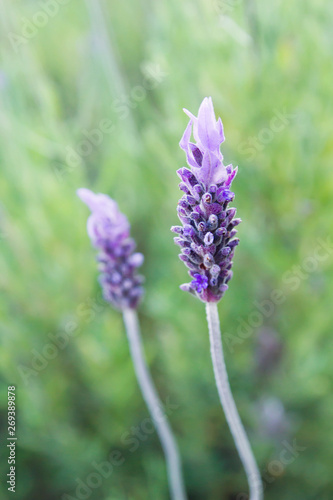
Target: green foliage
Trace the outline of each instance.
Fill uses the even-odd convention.
[[[131,222],[139,250],[145,254],[146,297],[139,311],[147,357],[162,399],[173,404],[169,417],[179,441],[190,500],[240,500],[239,493],[246,491],[246,480],[219,404],[211,366],[204,306],[178,288],[186,279],[186,271],[177,254],[169,228],[177,223],[176,206],[179,195],[176,171],[186,160],[177,145],[187,123],[182,107],[196,112],[203,97],[211,94],[217,115],[222,116],[226,137],[224,150],[225,162],[240,166],[234,185],[238,215],[244,220],[238,231],[242,242],[236,251],[233,283],[219,307],[232,389],[266,482],[266,497],[272,500],[327,500],[333,496],[332,397],[332,242],[315,258],[316,247],[332,233],[332,194],[331,61],[333,6],[322,1],[309,3],[218,0],[103,3],[104,15],[99,12],[100,1],[16,1],[1,6],[0,121],[0,227],[1,345],[0,356],[2,436],[6,436],[6,386],[16,384],[18,412],[17,499],[58,500],[66,493],[74,498],[78,478],[85,482],[94,469],[93,463],[107,461],[116,449],[125,460],[88,495],[91,500],[125,500],[168,499],[168,489],[162,452],[156,434],[146,434],[136,451],[131,452],[126,439],[148,416],[134,376],[120,314],[108,307],[101,299],[94,256],[85,229],[87,210],[74,193],[81,185],[114,197]],[[273,328],[285,345],[279,366],[267,375],[258,373],[256,352],[260,330]],[[274,436],[267,433],[260,417],[261,401],[271,396],[283,403],[289,424]],[[265,317],[253,302],[267,301],[276,288],[283,298]],[[286,465],[281,458],[286,443],[295,441],[305,449]],[[2,440],[0,476],[8,473],[7,453]],[[10,498],[4,480],[0,487],[1,498]],[[45,15],[47,5],[55,10]],[[100,144],[92,145],[87,135]]]

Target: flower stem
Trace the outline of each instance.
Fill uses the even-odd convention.
[[[163,411],[163,406],[160,400],[149,372],[145,359],[142,344],[137,313],[135,309],[124,309],[123,316],[128,338],[130,350],[136,374],[141,391],[159,436],[166,459],[171,499],[176,500],[186,500],[186,495],[182,477],[181,462],[176,442],[169,424]]]
[[[211,302],[206,304],[206,310],[210,339],[211,353],[216,383],[221,403],[223,409],[238,452],[246,472],[250,491],[250,500],[263,500],[263,489],[260,474],[249,442],[240,418],[233,398],[228,379],[228,376],[224,359],[219,320],[217,304]]]

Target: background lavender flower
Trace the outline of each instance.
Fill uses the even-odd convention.
[[[271,440],[275,440],[279,445],[283,439],[289,438],[290,431],[293,423],[292,418],[288,415],[282,402],[279,398],[270,396],[263,396],[258,404],[258,413],[259,419],[258,432],[263,436],[267,437]]]
[[[87,230],[93,245],[100,250],[98,257],[101,273],[100,281],[102,285],[105,299],[122,311],[131,354],[135,371],[142,394],[160,439],[165,456],[169,481],[170,493],[172,500],[186,500],[186,493],[182,475],[181,461],[177,445],[170,426],[167,420],[154,417],[163,407],[146,363],[136,308],[143,293],[142,283],[143,279],[136,271],[143,261],[143,255],[139,253],[134,253],[135,243],[130,237],[130,225],[125,215],[120,212],[115,201],[103,194],[95,194],[87,189],[79,189],[76,194],[85,202],[92,212],[87,223]]]
[[[265,327],[260,330],[258,334],[255,355],[256,360],[255,364],[257,373],[260,378],[264,375],[264,379],[267,380],[267,376],[270,375],[278,368],[283,356],[284,345],[281,338],[274,329]]]
[[[220,118],[216,122],[212,99],[205,97],[199,109],[198,118],[185,109],[185,113],[190,117],[190,121],[180,142],[180,146],[186,153],[187,162],[191,169],[181,168],[177,172],[181,180],[179,187],[184,193],[178,204],[178,217],[184,226],[174,226],[170,229],[179,235],[173,239],[181,248],[180,258],[189,269],[189,273],[193,280],[189,283],[181,285],[181,289],[189,292],[206,302],[215,302],[219,301],[228,287],[228,283],[232,276],[232,259],[234,255],[234,250],[240,241],[235,236],[237,232],[235,228],[242,220],[235,218],[236,208],[228,208],[229,203],[234,199],[234,194],[230,189],[233,180],[237,172],[237,168],[232,170],[232,165],[224,166],[220,146],[224,140],[223,126]],[[190,141],[193,128],[194,143]]]
[[[143,294],[142,284],[144,280],[142,276],[137,274],[137,268],[142,265],[144,258],[141,253],[134,253],[136,246],[134,241],[130,236],[130,225],[125,215],[120,212],[116,202],[104,194],[96,194],[87,189],[81,188],[76,192],[82,201],[89,207],[92,212],[87,223],[87,230],[93,246],[99,250],[97,258],[101,275],[99,279],[103,289],[104,298],[118,309],[136,308]]]

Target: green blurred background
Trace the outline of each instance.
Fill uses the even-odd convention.
[[[332,202],[332,4],[321,0],[314,2],[227,0],[102,2],[98,0],[1,1],[0,124],[1,185],[0,189],[1,379],[1,499],[56,500],[87,498],[94,500],[163,500],[169,498],[163,455],[156,433],[146,434],[135,452],[125,440],[148,416],[133,371],[121,316],[101,300],[94,255],[85,228],[88,211],[76,196],[76,188],[83,186],[113,196],[130,219],[139,250],[145,254],[146,297],[139,311],[147,358],[163,401],[169,401],[169,417],[180,445],[189,500],[246,500],[247,482],[218,401],[212,370],[204,306],[178,288],[188,277],[174,247],[170,226],[177,223],[176,206],[179,196],[177,170],[186,163],[178,143],[188,121],[181,108],[185,107],[196,113],[204,96],[212,96],[217,116],[222,116],[226,138],[223,150],[226,162],[240,167],[234,186],[238,215],[244,220],[239,229],[241,243],[236,252],[233,282],[219,306],[228,369],[233,392],[263,475],[267,500],[328,500],[333,498],[332,297]],[[7,491],[6,407],[7,385],[17,385],[18,431],[16,496]],[[115,449],[120,451],[125,461],[97,486],[77,496],[76,488],[90,480],[95,466],[106,460]],[[272,290],[281,300],[272,306]]]

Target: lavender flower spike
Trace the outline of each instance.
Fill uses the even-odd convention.
[[[130,237],[130,225],[125,215],[120,212],[115,201],[103,194],[95,194],[87,189],[78,189],[77,194],[92,211],[87,224],[87,230],[94,247],[99,250],[98,258],[101,274],[100,279],[105,299],[122,312],[135,372],[144,399],[159,436],[166,460],[169,482],[170,493],[172,500],[186,500],[186,493],[182,476],[182,467],[178,447],[167,419],[160,417],[163,406],[158,395],[146,363],[141,337],[138,317],[136,309],[143,294],[143,277],[137,274],[137,268],[143,263],[143,255],[139,253],[134,253],[135,243]]]
[[[251,500],[263,500],[263,489],[259,470],[248,439],[240,418],[232,395],[224,358],[217,304],[227,289],[227,284],[232,276],[232,258],[239,240],[234,237],[237,232],[235,228],[241,221],[235,218],[236,209],[227,207],[234,198],[234,193],[230,191],[231,184],[237,172],[231,165],[224,166],[220,146],[224,141],[223,127],[220,117],[216,122],[212,99],[205,97],[199,109],[198,118],[185,109],[185,113],[191,118],[179,145],[185,152],[190,169],[184,167],[177,172],[182,181],[179,186],[184,193],[178,204],[178,216],[183,225],[170,228],[177,234],[174,242],[181,247],[180,258],[189,269],[189,274],[193,278],[190,283],[181,285],[182,290],[190,292],[205,303],[210,340],[210,347],[215,379],[220,400],[223,410],[248,479]],[[195,142],[191,142],[192,129]]]
[[[216,121],[211,97],[206,97],[201,104],[197,117],[185,109],[184,111],[191,118],[180,142],[180,147],[186,152],[187,162],[191,169],[184,167],[176,171],[182,182],[178,185],[184,193],[178,204],[178,216],[183,226],[175,226],[170,229],[176,233],[175,243],[181,247],[180,258],[189,269],[189,274],[193,279],[190,283],[181,285],[181,289],[189,292],[205,302],[216,302],[220,300],[228,287],[228,283],[232,276],[231,266],[235,248],[240,241],[234,237],[237,232],[235,228],[242,220],[235,218],[236,208],[228,208],[229,203],[234,199],[234,193],[230,191],[231,184],[237,172],[237,168],[232,170],[232,165],[224,166],[220,146],[224,141],[223,125],[220,118]],[[191,142],[192,128],[195,143]]]
[[[99,268],[101,272],[100,280],[105,300],[111,303],[116,309],[123,310],[128,308],[136,309],[143,294],[143,277],[137,274],[137,268],[142,265],[144,258],[141,253],[133,253],[136,245],[134,241],[130,236],[130,226],[126,216],[119,211],[117,203],[105,194],[95,194],[86,188],[81,188],[76,192],[82,201],[90,208],[91,212],[87,225],[87,231],[94,247],[100,250],[97,259],[100,263]]]

